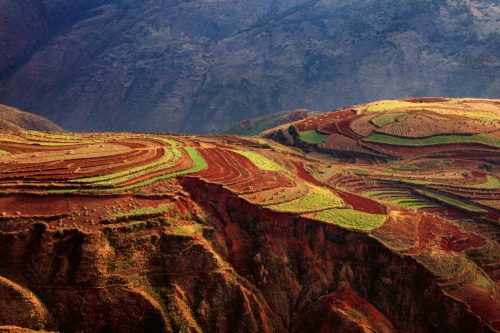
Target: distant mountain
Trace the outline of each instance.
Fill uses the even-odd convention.
[[[256,135],[262,132],[273,128],[277,126],[300,120],[316,115],[321,114],[318,112],[310,111],[306,109],[297,109],[299,110],[277,112],[275,113],[241,121],[234,126],[223,132],[225,134],[242,135],[247,136]]]
[[[70,130],[118,130],[196,132],[220,132],[232,123],[282,110],[301,108],[324,110],[371,100],[400,98],[404,96],[453,96],[498,97],[500,93],[500,6],[497,0],[376,0],[372,1],[350,0],[322,1],[318,0],[192,1],[164,0],[42,0],[38,1],[2,0],[0,7],[0,102],[48,117]]]
[[[23,129],[42,131],[53,132],[64,131],[63,129],[51,121],[41,116],[22,111],[18,109],[4,105],[0,105],[0,130],[14,130],[22,128]]]

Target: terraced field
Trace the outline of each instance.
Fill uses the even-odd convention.
[[[263,137],[162,135],[121,133],[50,133],[21,130],[0,132],[0,275],[26,286],[26,296],[34,291],[33,302],[51,310],[52,320],[40,309],[36,326],[57,329],[74,322],[98,326],[100,331],[121,331],[124,325],[137,325],[143,320],[111,316],[112,328],[82,306],[69,317],[59,306],[77,300],[82,290],[106,290],[120,286],[148,311],[177,327],[218,331],[211,318],[239,303],[252,314],[247,323],[265,331],[287,331],[282,320],[290,310],[284,304],[301,304],[296,316],[307,319],[309,311],[323,309],[318,297],[351,310],[351,303],[364,304],[363,325],[382,325],[389,331],[421,332],[427,329],[483,332],[500,330],[499,268],[500,168],[500,101],[476,100],[417,100],[377,102],[314,116],[264,132]],[[456,322],[440,321],[421,313],[453,313]],[[403,305],[396,301],[404,291],[409,297]],[[63,299],[55,290],[74,290]],[[361,280],[381,278],[367,287]],[[109,294],[99,296],[108,307]],[[210,295],[216,286],[225,292]],[[97,296],[86,293],[88,303]],[[330,296],[333,283],[339,290]],[[0,295],[10,288],[0,286]],[[410,289],[421,284],[423,289]]]
[[[50,135],[33,132],[4,133],[0,139],[0,144],[5,151],[0,162],[1,193],[5,196],[14,195],[30,195],[49,202],[53,196],[82,196],[133,195],[138,191],[150,191],[154,193],[158,184],[178,178],[191,177],[210,183],[221,185],[238,195],[246,195],[273,211],[303,213],[344,206],[343,202],[334,191],[315,185],[296,177],[294,168],[290,161],[282,161],[283,156],[268,146],[264,149],[249,148],[237,142],[230,144],[223,143],[217,137],[197,138],[119,134],[62,135],[58,134]],[[4,217],[29,217],[34,211],[14,212],[6,210]],[[58,223],[63,225],[70,222],[63,219]],[[267,191],[265,196],[260,195],[262,191]],[[35,203],[32,210],[37,210]],[[272,205],[265,204],[272,201]]]
[[[374,215],[357,216],[354,221],[365,221],[361,229],[369,233],[392,249],[414,258],[435,274],[447,293],[462,300],[473,308],[480,309],[496,329],[500,329],[500,323],[486,302],[493,302],[498,305],[498,266],[500,262],[498,242],[500,187],[500,100],[425,98],[394,101],[383,101],[349,107],[338,111],[308,118],[264,132],[260,135],[309,152],[332,156],[332,163],[314,165],[309,171],[320,182],[338,190],[357,194],[381,203],[386,207],[387,215],[383,223]],[[342,209],[330,209],[314,215],[325,222],[334,221],[341,225],[356,228],[353,224],[343,223],[343,217],[360,213]],[[471,296],[471,290],[475,290],[475,296]]]

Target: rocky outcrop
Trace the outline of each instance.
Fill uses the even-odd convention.
[[[40,300],[30,291],[15,283],[5,278],[0,276],[0,323],[8,322],[8,323],[23,327],[29,327],[38,328],[46,326],[48,323],[49,316],[47,310]]]

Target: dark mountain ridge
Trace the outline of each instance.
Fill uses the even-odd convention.
[[[277,111],[301,108],[325,110],[370,100],[400,98],[404,96],[461,96],[498,97],[500,91],[498,58],[500,8],[496,1],[448,1],[442,0],[410,1],[406,0],[376,1],[261,0],[253,1],[161,1],[157,0],[31,1],[5,0],[0,6],[0,102],[45,116],[72,130],[114,130],[196,132],[218,132],[239,121]]]

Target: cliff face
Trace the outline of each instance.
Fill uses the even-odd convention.
[[[24,231],[0,233],[0,275],[10,280],[0,286],[0,292],[13,308],[22,310],[28,302],[40,304],[40,310],[32,309],[32,319],[26,321],[14,311],[2,311],[1,322],[35,329],[43,327],[64,332],[166,332],[184,330],[196,332],[319,332],[334,329],[343,332],[422,332],[439,331],[462,332],[490,332],[464,305],[444,295],[427,271],[415,261],[397,255],[366,234],[342,230],[335,226],[273,212],[251,205],[218,186],[206,184],[194,178],[182,180],[182,185],[190,196],[182,199],[175,217],[183,219],[187,225],[181,230],[168,231],[169,221],[152,220],[120,225],[114,224],[95,232],[85,232],[80,229],[50,230],[45,223],[34,224]],[[12,281],[32,291],[21,297],[11,295],[15,289]],[[188,210],[196,214],[181,215]]]
[[[224,130],[232,123],[272,112],[304,107],[314,110],[328,110],[335,107],[375,99],[420,95],[477,96],[499,96],[497,61],[499,7],[494,1],[367,1],[263,0],[248,2],[214,1],[105,0],[85,1],[6,1],[0,3],[0,101],[46,116],[68,129],[85,130],[110,130],[212,132]]]

